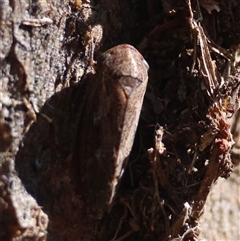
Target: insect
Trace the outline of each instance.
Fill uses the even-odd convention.
[[[101,218],[104,212],[107,211],[112,203],[118,185],[125,168],[133,144],[134,138],[138,123],[148,79],[148,65],[142,56],[134,47],[124,44],[110,49],[101,55],[97,61],[97,71],[96,75],[91,81],[86,91],[86,97],[82,106],[76,139],[75,151],[76,153],[74,160],[77,165],[77,170],[80,180],[79,189],[82,197],[86,204],[88,212],[92,216]]]

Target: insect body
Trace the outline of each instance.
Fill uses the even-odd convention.
[[[80,118],[79,129],[77,133],[75,150],[77,154],[78,171],[80,180],[80,192],[90,211],[100,219],[103,213],[108,209],[111,204],[116,191],[117,186],[122,175],[127,162],[128,157],[131,151],[138,122],[148,79],[148,65],[140,53],[133,47],[129,45],[119,45],[103,53],[97,61],[97,73],[88,87]]]

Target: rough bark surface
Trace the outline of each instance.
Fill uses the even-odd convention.
[[[142,0],[65,0],[61,1],[31,0],[2,0],[0,4],[0,153],[0,228],[0,240],[172,240],[177,241],[200,240],[200,227],[204,240],[239,240],[239,194],[240,114],[239,110],[229,122],[229,117],[238,110],[239,104],[240,69],[238,56],[240,40],[240,5],[239,1],[189,0],[174,1]],[[148,86],[143,105],[139,124],[129,161],[110,212],[105,214],[100,220],[89,216],[85,211],[85,204],[77,190],[81,177],[72,174],[77,167],[71,161],[74,143],[78,141],[75,134],[81,119],[79,114],[86,95],[90,77],[95,74],[94,61],[100,53],[121,43],[131,44],[139,50],[150,66]],[[214,186],[215,182],[221,177],[227,178],[233,170],[233,161],[236,167],[230,181],[222,179]],[[206,202],[205,214],[202,216]],[[231,188],[235,193],[228,192]]]

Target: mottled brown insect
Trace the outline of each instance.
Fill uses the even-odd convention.
[[[117,186],[125,168],[133,143],[148,79],[148,64],[137,50],[133,47],[129,45],[119,45],[103,53],[97,61],[97,73],[88,87],[86,93],[86,97],[83,104],[76,140],[77,144],[75,150],[77,154],[74,161],[77,161],[79,169],[78,171],[80,180],[80,191],[83,198],[87,205],[87,209],[90,215],[101,218],[104,212],[108,209],[112,202],[116,191]]]

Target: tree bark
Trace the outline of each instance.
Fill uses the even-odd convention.
[[[200,240],[200,223],[205,203],[214,202],[213,207],[221,202],[220,198],[215,202],[218,191],[209,192],[219,177],[227,178],[233,170],[232,158],[237,166],[239,162],[239,90],[240,83],[239,78],[238,56],[240,39],[240,4],[236,1],[172,1],[110,0],[88,1],[67,0],[59,1],[34,0],[28,1],[5,0],[0,2],[0,32],[1,36],[0,55],[0,106],[0,212],[1,240],[77,240]],[[74,174],[78,171],[72,160],[74,143],[79,140],[75,133],[81,122],[80,112],[87,94],[91,93],[88,82],[95,73],[95,61],[101,53],[109,48],[126,42],[139,50],[150,66],[148,84],[137,132],[131,154],[111,208],[100,220],[92,217],[85,212],[86,204],[77,189],[82,178]],[[203,235],[207,240],[228,239],[240,239],[237,230],[238,222],[231,223],[231,233],[219,231],[229,226],[229,219],[223,225],[221,216],[228,205],[240,208],[236,192],[233,199],[226,198],[226,206],[220,207],[220,211],[207,207],[205,218],[214,215],[213,223],[219,227],[211,232],[206,226],[207,218],[203,219]],[[234,119],[229,125],[228,118],[236,112]],[[234,173],[232,183],[238,183],[238,177]],[[237,213],[233,207],[232,219],[238,220],[233,213]],[[217,237],[216,230],[223,235]],[[233,139],[236,143],[232,152]]]

